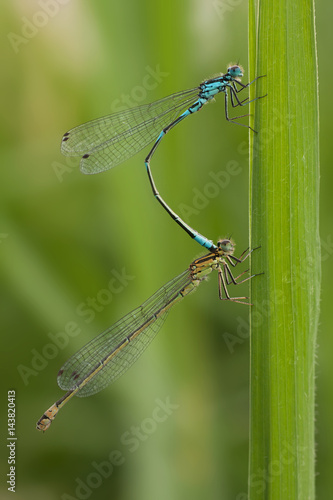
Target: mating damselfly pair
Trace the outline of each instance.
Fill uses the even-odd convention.
[[[251,128],[234,120],[248,116],[244,115],[230,118],[228,112],[229,99],[233,108],[247,104],[262,97],[258,97],[250,101],[246,98],[241,101],[237,95],[260,77],[245,85],[239,81],[244,72],[239,65],[228,66],[227,73],[205,81],[195,88],[175,94],[155,102],[88,122],[71,130],[64,135],[62,142],[62,152],[69,156],[81,156],[81,171],[88,174],[98,173],[109,169],[128,159],[155,139],[154,145],[145,159],[145,164],[153,194],[170,216],[196,241],[209,250],[208,254],[192,262],[188,269],[161,288],[145,302],[88,343],[69,359],[58,373],[58,386],[68,392],[49,408],[37,422],[37,429],[44,431],[48,429],[60,409],[75,395],[83,397],[95,394],[117,379],[121,375],[134,363],[155,336],[172,306],[195,289],[214,270],[218,270],[219,299],[248,304],[247,297],[230,297],[227,287],[232,284],[237,285],[251,279],[254,275],[240,279],[248,270],[241,273],[235,278],[232,273],[230,265],[234,267],[248,258],[252,251],[246,251],[238,258],[233,255],[234,245],[229,239],[219,240],[216,245],[184,222],[166,203],[157,190],[150,168],[150,160],[165,134],[189,115],[198,111],[217,94],[223,92],[225,96],[225,116],[228,121]]]
[[[150,163],[152,157],[164,136],[186,117],[197,112],[207,103],[211,101],[218,93],[224,93],[225,99],[225,116],[226,120],[253,130],[252,128],[235,120],[248,116],[247,114],[229,118],[228,106],[229,100],[233,109],[242,106],[266,96],[258,96],[250,101],[246,97],[241,101],[237,95],[246,89],[262,76],[256,78],[247,84],[243,84],[240,80],[243,75],[243,68],[238,65],[230,65],[226,73],[214,78],[203,81],[198,87],[176,93],[152,103],[116,113],[87,122],[72,129],[63,136],[61,148],[62,153],[67,156],[81,156],[80,168],[84,174],[96,174],[110,169],[130,158],[145,147],[155,139],[153,146],[144,160],[153,194],[173,220],[183,228],[190,237],[209,250],[217,249],[215,244],[211,241],[186,224],[167,204],[158,191],[151,172]]]

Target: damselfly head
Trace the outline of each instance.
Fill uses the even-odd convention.
[[[229,65],[227,70],[227,74],[229,74],[232,78],[237,79],[239,79],[244,76],[243,75],[244,70],[243,69],[240,65]]]
[[[232,254],[234,250],[234,244],[231,240],[227,239],[222,239],[217,242],[218,249],[222,250],[223,252],[228,254]]]

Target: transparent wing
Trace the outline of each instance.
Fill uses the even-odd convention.
[[[172,280],[160,289],[142,305],[125,316],[104,332],[99,335],[83,347],[66,362],[59,372],[57,382],[61,389],[68,390],[75,388],[88,379],[85,385],[78,391],[77,396],[82,397],[89,396],[98,392],[114,381],[129,369],[146,348],[155,336],[163,323],[171,306],[195,288],[199,282],[191,279],[190,270],[186,270],[180,275]],[[100,365],[104,365],[95,375],[91,375]]]
[[[67,156],[85,156],[81,160],[80,167],[82,172],[88,174],[98,173],[110,169],[134,155],[155,139],[162,130],[177,117],[180,112],[194,102],[198,92],[198,88],[188,90],[174,94],[150,104],[144,105],[90,121],[72,129],[63,136],[61,148],[62,153]]]

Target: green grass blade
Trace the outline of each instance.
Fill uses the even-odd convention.
[[[252,108],[254,128],[260,132],[251,138],[250,179],[250,210],[251,246],[262,246],[252,257],[253,272],[264,271],[264,275],[252,280],[251,288],[253,307],[251,311],[251,389],[249,495],[250,500],[309,500],[314,499],[314,359],[319,310],[320,272],[319,207],[319,168],[317,64],[313,0],[268,0],[261,2],[250,0],[249,42],[251,79],[257,75],[266,75],[251,92],[260,95],[267,93],[267,97],[256,102]]]

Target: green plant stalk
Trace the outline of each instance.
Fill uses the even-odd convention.
[[[249,500],[311,500],[315,498],[314,385],[315,349],[319,310],[320,277],[319,204],[319,170],[317,61],[314,16],[314,4],[312,0],[249,0],[249,33],[250,79],[258,75],[268,75],[258,81],[250,96],[269,94],[264,98],[255,102],[251,110],[251,122],[258,134],[250,135],[250,220],[251,246],[262,246],[252,256],[252,272],[264,271],[264,275],[251,280],[251,300],[254,305],[250,313],[251,334],[250,339],[251,366],[249,487]]]

